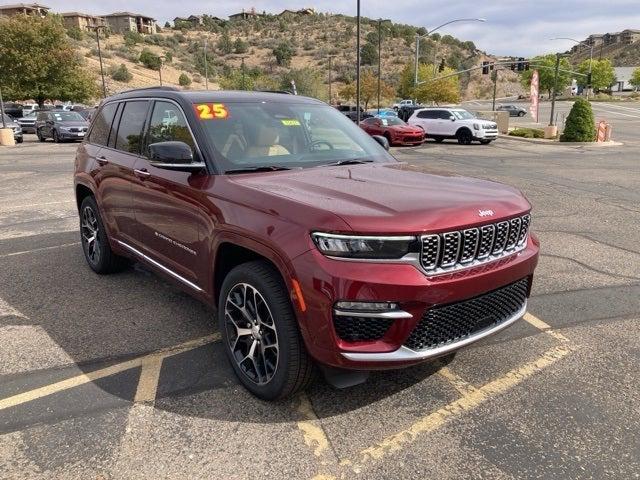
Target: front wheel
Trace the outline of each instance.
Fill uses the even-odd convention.
[[[56,143],[60,143],[61,141],[61,140],[57,131],[55,129],[53,132],[53,141]]]
[[[23,137],[20,137],[16,139],[16,143],[20,144],[23,143],[24,140]]]
[[[37,137],[40,142],[45,142],[46,140],[46,139],[42,134],[40,130],[39,129],[35,131],[37,132],[36,133]]]
[[[108,237],[94,198],[90,196],[83,199],[80,209],[80,220],[81,242],[86,260],[92,270],[99,274],[105,274],[115,272],[124,268],[127,264],[127,260],[113,253],[109,244]]]
[[[238,266],[231,271],[224,280],[219,301],[218,322],[226,355],[238,378],[245,388],[258,397],[265,400],[274,400],[286,398],[305,388],[313,378],[314,365],[305,348],[287,291],[278,272],[266,261],[253,261]]]
[[[467,129],[461,129],[456,135],[459,144],[466,145],[470,145],[473,139],[471,132]]]
[[[434,141],[437,143],[442,143],[444,139],[443,137],[433,137]]]
[[[519,117],[523,117],[525,114],[525,112],[519,112],[518,115]]]

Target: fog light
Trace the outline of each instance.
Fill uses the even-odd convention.
[[[346,301],[336,302],[335,307],[337,309],[343,310],[360,311],[367,311],[371,312],[380,311],[387,311],[394,310],[398,308],[398,304],[390,302],[360,302]]]

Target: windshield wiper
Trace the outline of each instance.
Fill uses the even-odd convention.
[[[276,165],[271,165],[269,166],[263,166],[249,167],[238,169],[234,169],[225,171],[225,174],[245,173],[252,172],[268,172],[273,171],[292,170],[288,167]]]
[[[332,166],[351,165],[369,163],[373,163],[373,160],[363,159],[345,159],[347,160],[342,160],[332,163],[322,165],[325,166]]]

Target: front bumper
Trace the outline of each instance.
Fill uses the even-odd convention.
[[[497,139],[498,135],[498,130],[496,129],[486,130],[487,129],[482,129],[480,130],[474,130],[473,135],[474,133],[474,139],[479,140],[493,140]]]
[[[531,235],[525,249],[499,260],[460,271],[428,277],[414,266],[405,264],[357,262],[329,259],[314,249],[293,260],[294,267],[302,288],[307,308],[305,312],[297,312],[309,352],[318,362],[340,368],[366,370],[395,368],[414,364],[449,353],[508,327],[525,313],[526,303],[508,319],[474,332],[458,341],[428,349],[413,350],[404,344],[428,310],[443,305],[453,304],[474,298],[531,276],[538,262],[538,243]],[[394,302],[406,316],[395,319],[382,338],[364,341],[344,341],[336,332],[333,313],[337,301]]]
[[[58,130],[58,134],[60,139],[67,140],[83,140],[86,134],[86,132],[72,132],[60,130]]]

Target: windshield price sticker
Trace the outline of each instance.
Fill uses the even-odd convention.
[[[282,119],[281,121],[284,126],[299,126],[301,125],[298,119]]]
[[[225,105],[221,103],[210,103],[206,104],[198,104],[194,106],[197,116],[201,120],[225,119],[229,117],[229,113]]]

